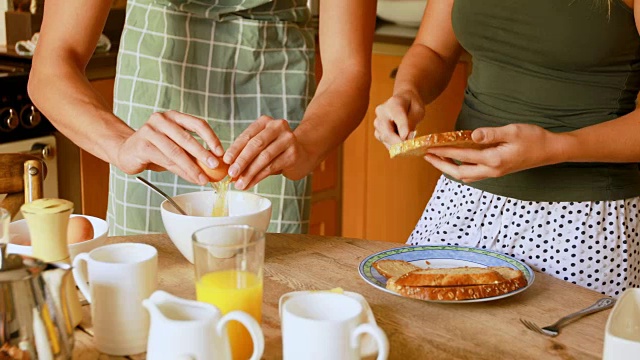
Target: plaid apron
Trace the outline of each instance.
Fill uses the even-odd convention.
[[[128,0],[126,22],[120,44],[114,95],[114,113],[134,129],[140,128],[153,112],[177,110],[206,120],[220,139],[225,149],[245,129],[262,114],[287,119],[293,129],[298,125],[315,89],[314,68],[314,41],[312,28],[308,25],[310,16],[304,0]],[[119,235],[164,232],[159,207],[163,199],[130,176],[111,165],[108,219],[112,235]],[[306,232],[308,227],[311,185],[309,178],[293,182],[279,175],[268,177],[250,190],[272,200],[271,232]],[[210,189],[189,183],[169,172],[145,171],[142,175],[171,195]]]

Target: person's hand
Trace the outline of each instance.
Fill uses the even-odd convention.
[[[376,139],[384,144],[387,149],[392,145],[407,139],[409,134],[424,117],[424,103],[417,93],[410,91],[404,91],[396,94],[390,98],[384,103],[376,107],[376,118],[374,121],[375,130],[374,135]]]
[[[276,120],[268,116],[261,116],[236,138],[232,145],[226,151],[223,158],[224,162],[231,165],[229,169],[229,175],[236,180],[234,187],[240,190],[252,187],[269,175],[281,173],[289,179],[299,180],[313,170],[315,163],[309,160],[310,155],[299,142],[296,136],[289,126],[288,122],[282,119]]]
[[[221,157],[224,151],[218,138],[206,121],[189,115],[174,111],[168,111],[163,113],[155,113],[151,115],[147,122],[124,141],[118,149],[113,164],[128,174],[137,174],[144,170],[164,171],[168,170],[190,182],[203,185],[209,181],[195,161],[194,157],[214,169],[219,163],[215,156]],[[194,132],[202,138],[213,152],[207,150],[194,138],[190,132]]]
[[[480,128],[473,131],[472,138],[476,143],[483,144],[489,147],[482,149],[476,149],[449,147],[432,147],[424,158],[435,167],[445,173],[463,182],[467,183],[484,179],[498,177],[522,170],[562,162],[562,142],[559,138],[563,134],[556,134],[535,125],[523,124],[513,124],[502,127]],[[452,159],[458,160],[461,164],[456,163]]]

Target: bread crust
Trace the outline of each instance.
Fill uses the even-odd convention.
[[[402,260],[378,260],[371,265],[383,276],[388,279],[392,277],[399,276],[414,270],[420,270],[421,268],[410,263]]]
[[[400,276],[396,279],[395,284],[402,286],[453,286],[474,285],[497,284],[507,280],[495,270],[488,268],[466,267],[459,267],[457,268],[432,268],[415,270]]]
[[[505,279],[503,282],[491,284],[452,286],[404,286],[397,284],[398,277],[393,277],[387,280],[386,288],[403,296],[424,300],[453,301],[478,299],[503,295],[521,288],[527,286],[527,281],[522,271],[504,267],[495,267],[494,270],[501,274]]]
[[[389,151],[391,159],[397,156],[424,156],[429,148],[440,146],[454,146],[472,148],[483,148],[487,146],[480,144],[473,141],[471,137],[472,131],[470,130],[460,130],[456,131],[430,134],[407,140],[390,146]]]

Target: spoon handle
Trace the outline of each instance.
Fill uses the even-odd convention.
[[[171,204],[183,215],[187,215],[187,214],[174,200],[161,190],[147,180],[137,175],[136,179],[144,184],[150,188],[163,197]]]

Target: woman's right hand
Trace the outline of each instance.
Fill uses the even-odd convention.
[[[197,184],[204,185],[210,181],[194,160],[194,157],[212,168],[217,168],[224,151],[219,139],[209,125],[204,120],[175,111],[153,113],[144,125],[123,141],[116,151],[115,158],[111,162],[126,173],[132,175],[147,170],[161,171],[168,170],[186,180]],[[202,138],[213,152],[206,149],[196,140],[190,132],[194,132]]]
[[[407,90],[396,93],[384,103],[376,107],[376,117],[374,121],[375,132],[374,133],[376,139],[385,145],[387,149],[392,145],[407,139],[409,133],[415,129],[417,125],[424,117],[424,103],[418,93],[410,90]]]

